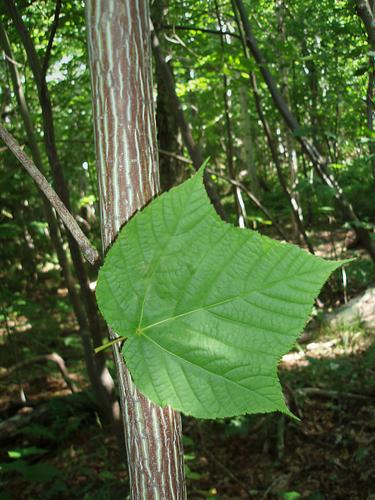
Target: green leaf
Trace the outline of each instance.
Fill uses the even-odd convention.
[[[43,454],[47,452],[48,450],[40,448],[33,446],[29,447],[28,447],[11,450],[8,451],[8,456],[11,458],[16,459],[23,458],[34,455]]]
[[[285,404],[277,374],[277,362],[293,345],[308,318],[314,299],[330,273],[340,265],[311,255],[295,246],[274,241],[251,230],[239,229],[220,220],[209,201],[202,181],[203,171],[202,167],[195,176],[178,187],[160,196],[128,222],[109,251],[99,274],[97,289],[97,298],[100,309],[108,324],[122,337],[127,337],[123,347],[123,355],[136,385],[149,398],[161,406],[169,405],[176,409],[200,418],[216,418],[248,413],[280,411],[290,414]]]
[[[293,491],[288,491],[290,492],[284,492],[279,494],[279,496],[280,500],[297,500],[301,498],[301,494],[297,492]]]

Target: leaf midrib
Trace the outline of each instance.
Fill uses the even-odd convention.
[[[143,334],[143,332],[152,328],[158,326],[167,322],[182,318],[195,313],[201,311],[207,310],[236,300],[245,296],[249,294],[258,293],[262,294],[263,291],[268,289],[273,286],[283,281],[288,281],[296,278],[296,276],[300,277],[306,274],[311,274],[311,270],[309,270],[304,272],[297,275],[292,276],[286,279],[283,277],[268,284],[262,287],[262,289],[258,288],[248,291],[242,293],[212,304],[206,305],[180,314],[175,316],[168,317],[149,325],[143,327],[139,327],[140,332]],[[309,301],[305,306],[309,305]],[[300,305],[305,305],[304,303]]]

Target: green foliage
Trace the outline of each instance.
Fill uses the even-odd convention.
[[[290,414],[283,399],[277,376],[277,362],[292,346],[306,321],[314,299],[328,276],[341,263],[326,261],[308,254],[297,247],[272,240],[252,231],[238,229],[221,221],[208,200],[202,181],[203,167],[193,178],[155,200],[127,224],[111,249],[99,274],[97,289],[98,304],[108,324],[121,336],[127,339],[123,348],[124,357],[136,384],[143,393],[161,406],[169,405],[188,414],[202,418],[214,418],[246,413],[280,411]]]
[[[46,463],[42,463],[36,464],[31,465],[24,461],[20,459],[10,463],[4,464],[0,464],[0,473],[11,472],[17,472],[23,475],[26,480],[34,482],[48,482],[60,475],[60,471],[56,468]]]

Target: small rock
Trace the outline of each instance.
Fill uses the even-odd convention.
[[[360,295],[352,299],[346,304],[340,307],[332,313],[326,315],[323,322],[333,328],[337,327],[341,325],[350,326],[358,323],[366,328],[375,328],[375,287],[373,287],[368,289]]]

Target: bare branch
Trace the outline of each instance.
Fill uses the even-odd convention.
[[[366,401],[373,398],[373,394],[364,394],[345,392],[333,390],[326,390],[314,387],[307,387],[298,390],[299,393],[305,396],[310,396],[314,397],[315,396],[325,398],[340,399],[344,398],[360,400]]]
[[[180,155],[175,154],[175,153],[164,150],[159,148],[159,150],[158,150],[160,154],[171,157],[183,163],[193,165],[193,163],[191,159],[188,159]]]
[[[181,31],[191,31],[205,33],[220,36],[224,35],[225,36],[229,36],[240,40],[240,36],[238,34],[227,31],[217,31],[217,30],[198,27],[193,26],[171,25],[165,24],[167,25],[155,26],[156,31],[160,28],[164,30]]]
[[[13,153],[33,179],[59,215],[65,225],[76,241],[86,259],[93,265],[99,260],[99,256],[98,251],[94,248],[60,198],[45,178],[38,169],[34,163],[24,152],[19,144],[9,132],[0,124],[0,136],[4,142]]]

